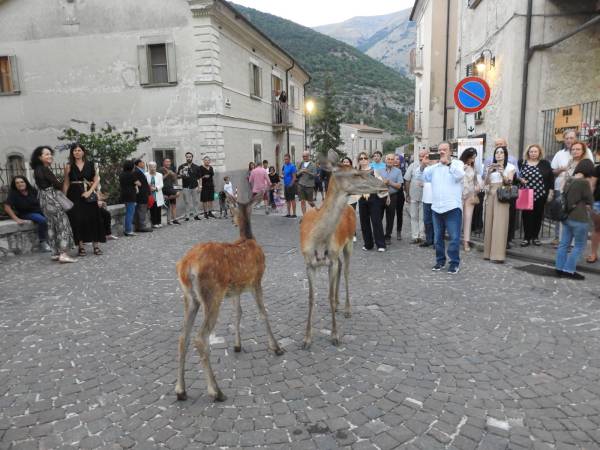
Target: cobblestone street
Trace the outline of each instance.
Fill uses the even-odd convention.
[[[232,303],[225,300],[212,342],[212,365],[227,400],[223,403],[210,402],[197,353],[190,345],[186,374],[188,401],[176,401],[177,340],[182,326],[183,304],[175,273],[175,263],[194,243],[205,240],[235,240],[238,231],[226,220],[192,222],[104,245],[104,256],[89,255],[70,265],[58,265],[39,255],[7,259],[0,262],[0,448],[232,448],[239,447],[388,449],[392,448],[449,449],[600,449],[600,277],[591,274],[582,282],[535,276],[514,268],[525,264],[510,260],[502,266],[485,263],[477,251],[464,255],[459,275],[432,272],[433,251],[408,244],[408,228],[405,222],[405,241],[393,241],[388,253],[362,252],[360,237],[356,245],[351,267],[352,318],[338,314],[342,343],[333,347],[328,336],[331,321],[324,272],[319,275],[313,344],[309,351],[300,349],[307,317],[307,284],[302,255],[298,251],[298,223],[281,217],[266,217],[262,211],[253,216],[253,229],[266,254],[265,299],[274,333],[286,351],[282,357],[267,351],[266,333],[251,295],[242,295],[242,353],[233,353]]]

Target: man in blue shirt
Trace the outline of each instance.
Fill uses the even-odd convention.
[[[284,185],[284,191],[287,209],[287,215],[284,217],[291,218],[296,218],[296,200],[295,200],[297,191],[296,180],[297,167],[291,162],[291,158],[289,154],[285,154],[284,157],[283,175]]]
[[[372,162],[370,164],[371,169],[378,171],[380,171],[384,170],[386,166],[385,164],[382,160],[382,155],[381,151],[376,150],[373,154],[372,158],[373,158]]]
[[[462,200],[464,165],[460,160],[451,161],[451,152],[449,143],[443,142],[438,146],[440,157],[439,163],[426,168],[423,174],[424,182],[431,182],[432,192],[432,205],[434,232],[434,239],[436,254],[436,263],[432,270],[439,271],[446,265],[446,253],[444,237],[447,230],[449,235],[448,256],[450,262],[448,273],[457,274],[459,270],[460,258],[460,243],[462,219]]]
[[[398,203],[397,197],[399,192],[402,188],[403,177],[402,172],[399,168],[394,167],[394,163],[395,157],[393,153],[388,153],[385,158],[385,169],[377,171],[388,188],[389,198],[386,203],[385,210],[386,222],[385,239],[386,245],[391,245],[391,237],[394,224],[394,220]],[[400,237],[401,226],[401,222],[398,222],[397,229],[397,236]]]

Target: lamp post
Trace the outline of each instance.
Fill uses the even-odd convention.
[[[315,102],[311,99],[310,99],[305,102],[305,109],[307,114],[308,120],[308,130],[311,131],[311,115],[315,107]],[[312,151],[312,144],[309,145],[307,141],[308,136],[308,132],[305,132],[305,148],[310,148]]]
[[[355,156],[354,145],[356,135],[353,133],[351,133],[352,146],[351,149],[351,159],[354,161]]]

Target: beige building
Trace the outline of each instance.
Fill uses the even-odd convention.
[[[455,75],[455,59],[449,56],[456,54],[458,20],[457,15],[459,0],[416,0],[410,15],[410,20],[416,22],[416,46],[410,56],[410,68],[415,77],[414,143],[415,153],[421,148],[436,146],[440,141],[454,138],[454,103],[452,98]]]
[[[366,152],[370,155],[375,151],[379,151],[383,152],[383,145],[384,141],[391,139],[391,134],[381,129],[369,126],[362,123],[356,124],[340,123],[340,134],[343,144],[338,149],[350,157],[356,162],[358,154],[362,151]]]
[[[80,0],[2,0],[0,4],[0,165],[18,168],[29,156],[33,148],[40,144],[59,145],[57,138],[67,126],[85,129],[85,123],[110,123],[120,129],[137,127],[141,135],[148,135],[152,140],[140,146],[140,156],[160,161],[167,156],[181,164],[187,151],[193,152],[197,160],[208,154],[218,171],[244,170],[249,161],[267,159],[273,164],[282,161],[284,153],[303,148],[304,118],[304,87],[310,76],[293,58],[251,24],[227,2],[220,0],[146,0],[142,3],[117,0],[90,1]],[[279,102],[277,96],[283,90],[287,91],[287,102]],[[58,152],[58,159],[64,159],[67,152]]]
[[[438,35],[444,33],[445,3],[432,0],[416,0],[411,19],[417,21],[417,47],[414,53],[416,79],[415,134],[415,147],[430,146],[443,138],[443,108],[440,104],[446,90],[447,111],[454,110],[453,118],[447,120],[446,135],[448,140],[469,135],[485,137],[487,157],[496,137],[508,138],[510,152],[517,157],[529,143],[542,143],[550,156],[561,147],[561,132],[566,128],[576,128],[583,139],[600,134],[600,2],[593,0],[472,0],[450,2],[445,5],[450,9],[450,30],[456,29],[445,52]],[[468,132],[466,115],[454,108],[453,92],[457,82],[469,75],[481,76],[490,84],[491,97],[487,108],[471,117],[474,129]],[[447,59],[452,67],[446,85],[443,78],[443,62]]]

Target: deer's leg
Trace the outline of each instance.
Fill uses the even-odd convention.
[[[339,266],[339,258],[333,259],[329,269],[329,296],[330,304],[332,315],[332,319],[331,340],[334,345],[339,345],[339,338],[337,330],[335,309],[336,307],[336,291],[339,284],[339,277],[340,273]]]
[[[339,290],[341,277],[342,263],[340,259],[338,258],[339,264],[338,262],[337,276],[336,280],[337,280],[335,287],[334,298],[335,304],[334,313],[337,313],[337,311],[339,304]]]
[[[268,318],[266,309],[264,303],[262,287],[260,283],[258,283],[255,288],[254,293],[256,303],[261,317],[265,324],[267,333],[269,349],[270,349],[277,355],[282,355],[284,352],[279,345],[277,341],[272,332]]]
[[[240,294],[233,296],[234,307],[235,311],[235,333],[234,352],[241,352],[241,345],[240,326],[242,311],[240,299]]]
[[[316,274],[316,268],[307,264],[307,273],[309,288],[309,298],[308,313],[308,317],[305,335],[303,343],[303,348],[308,349],[312,342],[312,320],[314,304],[314,289]]]
[[[227,399],[218,386],[216,380],[215,376],[210,363],[210,335],[216,324],[218,317],[221,302],[223,294],[218,295],[214,292],[210,292],[210,289],[202,289],[202,298],[204,309],[204,319],[200,330],[195,340],[195,345],[199,353],[201,362],[203,364],[208,393],[217,403]]]
[[[346,292],[345,313],[344,313],[346,318],[351,317],[351,309],[349,291],[349,266],[353,248],[352,240],[343,248],[343,267],[345,287]]]
[[[192,296],[188,288],[184,287],[184,321],[182,333],[179,339],[179,362],[177,382],[175,390],[176,391],[177,399],[182,401],[187,399],[184,375],[186,355],[190,336],[195,318],[199,309],[199,305]]]

